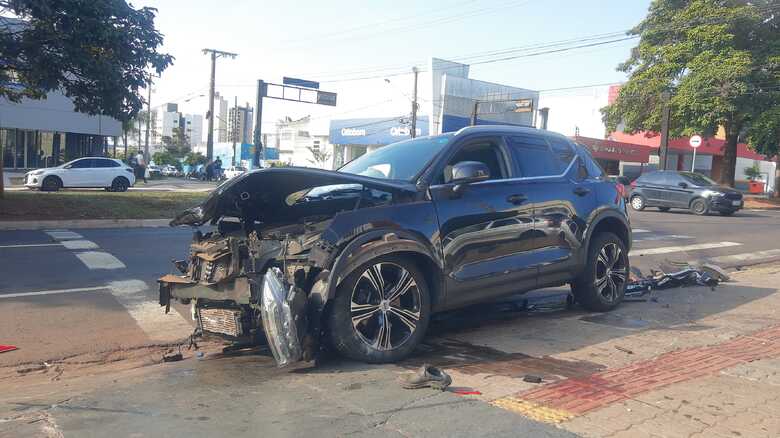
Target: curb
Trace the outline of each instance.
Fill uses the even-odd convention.
[[[63,228],[72,229],[109,228],[137,228],[168,227],[171,219],[95,219],[93,220],[57,220],[35,221],[0,221],[0,230],[6,231],[17,230],[32,230],[55,229]]]

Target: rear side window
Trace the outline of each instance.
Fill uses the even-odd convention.
[[[561,173],[568,167],[575,156],[575,150],[572,144],[564,139],[554,138],[554,137],[548,139],[553,154],[558,161],[561,168]]]
[[[664,182],[663,174],[659,172],[652,172],[654,173],[645,174],[636,180],[638,183],[653,184],[663,184]]]
[[[604,172],[600,165],[594,160],[589,151],[585,148],[583,148],[582,158],[584,166],[590,178],[601,178],[604,176]]]
[[[102,168],[104,168],[119,167],[119,163],[116,162],[112,160],[104,159],[97,159],[93,160],[93,167]]]
[[[92,159],[80,159],[82,160],[75,161],[71,166],[71,168],[77,169],[90,168],[92,167]]]
[[[560,175],[562,171],[560,163],[555,157],[546,141],[543,138],[534,136],[512,136],[507,139],[507,143],[514,157],[517,164],[520,177],[543,177]]]

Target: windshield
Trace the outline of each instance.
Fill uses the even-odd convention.
[[[454,134],[446,134],[437,136],[414,139],[391,144],[359,157],[339,169],[340,172],[348,173],[382,179],[389,179],[411,181],[421,172],[430,161],[452,138]]]
[[[697,173],[687,172],[680,172],[681,176],[691,183],[697,186],[713,186],[718,184],[711,179],[703,175]]]

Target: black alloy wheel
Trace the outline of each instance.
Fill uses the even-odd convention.
[[[62,182],[58,177],[52,176],[48,176],[43,180],[41,188],[42,191],[52,191],[57,192],[62,186]]]
[[[623,300],[629,272],[629,259],[624,242],[613,233],[603,232],[592,237],[589,247],[587,264],[584,271],[580,275],[571,285],[573,294],[577,302],[588,310],[601,312],[613,309]]]
[[[398,361],[408,355],[421,340],[427,327],[430,310],[429,296],[424,277],[415,264],[408,259],[392,255],[381,257],[367,263],[357,269],[341,284],[329,319],[331,340],[339,351],[350,358],[375,363]]]

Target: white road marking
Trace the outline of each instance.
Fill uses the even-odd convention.
[[[91,241],[87,240],[66,240],[61,243],[65,248],[72,250],[95,249],[99,248],[97,244]]]
[[[773,249],[771,250],[759,251],[747,253],[716,257],[708,259],[713,263],[720,264],[758,260],[776,257],[780,257],[780,249]]]
[[[77,233],[71,231],[63,230],[56,230],[54,231],[46,231],[46,233],[56,241],[71,240],[76,240],[83,239],[83,236]]]
[[[62,246],[62,244],[60,243],[46,243],[44,244],[28,244],[6,245],[0,245],[0,249],[5,248],[20,248],[41,247]]]
[[[107,269],[122,269],[127,266],[114,256],[106,252],[98,251],[87,251],[75,253],[75,254],[90,270]]]
[[[113,296],[125,307],[131,316],[151,340],[158,341],[173,341],[185,338],[193,332],[193,327],[177,311],[173,310],[167,314],[159,304],[148,299],[145,292],[148,288],[147,284],[140,280],[126,280],[108,283]]]
[[[672,246],[639,250],[630,254],[632,256],[640,256],[662,254],[677,252],[682,252],[718,248],[738,246],[742,245],[741,243],[733,242],[716,242],[712,243],[707,243],[679,246]]]
[[[635,233],[647,233],[651,232],[650,230],[642,229],[632,229],[632,232]]]
[[[47,295],[62,294],[84,292],[91,292],[105,290],[109,288],[106,286],[99,286],[95,287],[74,288],[68,289],[60,289],[40,291],[19,293],[9,294],[0,294],[0,299],[11,298]]]
[[[680,235],[675,235],[653,235],[641,237],[633,240],[634,242],[653,241],[667,240],[684,239],[694,239],[694,236]]]

